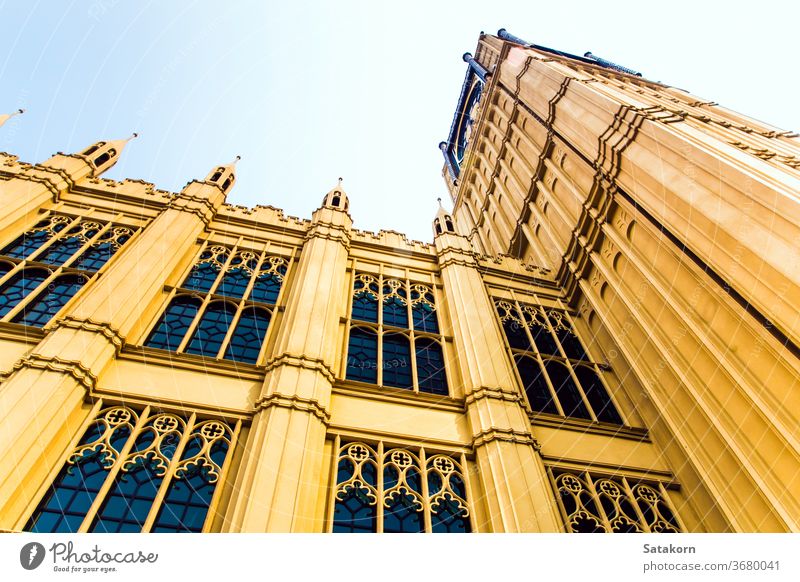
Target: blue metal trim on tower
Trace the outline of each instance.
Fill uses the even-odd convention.
[[[593,60],[597,62],[597,64],[610,68],[632,75],[641,77],[643,75],[641,73],[602,58],[595,55],[588,50],[584,55],[584,56]]]
[[[470,52],[465,52],[462,57],[464,61],[468,63],[477,76],[485,83],[487,75],[489,75],[489,71],[482,66],[472,55]]]
[[[442,141],[439,145],[440,150],[441,150],[445,160],[446,166],[451,177],[454,182],[458,179],[458,170],[454,164],[450,154],[448,150],[448,142]]]

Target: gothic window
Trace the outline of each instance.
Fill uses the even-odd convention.
[[[427,285],[399,279],[359,273],[355,278],[352,300],[351,320],[346,371],[346,378],[350,380],[446,396],[449,392],[445,368],[444,341],[440,333],[433,289]]]
[[[677,533],[683,531],[663,483],[642,481],[621,475],[606,476],[587,472],[548,467],[549,476],[568,532],[575,533]]]
[[[624,422],[601,378],[601,367],[590,360],[581,342],[573,330],[566,312],[558,310],[496,299],[495,304],[505,336],[531,410],[535,413],[545,413],[622,425]]]
[[[105,532],[193,532],[208,531],[209,514],[219,496],[218,485],[223,476],[229,452],[235,444],[239,429],[219,420],[199,420],[193,415],[187,418],[171,413],[151,411],[148,406],[141,412],[125,406],[112,406],[102,410],[93,418],[81,439],[67,457],[62,469],[45,494],[25,527],[26,532],[73,532],[82,531]]]
[[[195,264],[178,289],[152,330],[144,345],[149,347],[251,364],[257,363],[288,266],[286,259],[241,249],[232,249],[218,244],[204,247]]]
[[[133,234],[133,229],[88,220],[74,219],[66,216],[53,214],[44,219],[0,251],[0,258],[5,258],[0,264],[0,276],[5,280],[0,286],[0,316],[5,320],[32,326],[42,327],[70,300]]]
[[[472,531],[464,469],[466,461],[462,454],[458,460],[448,455],[431,453],[423,448],[418,449],[386,447],[382,441],[375,446],[360,442],[341,443],[338,437],[335,442],[336,458],[336,485],[333,490],[331,528],[333,532],[364,533],[403,533],[438,532],[451,533]]]

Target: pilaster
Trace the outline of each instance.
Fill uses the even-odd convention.
[[[518,391],[514,386],[513,373],[496,320],[493,304],[486,290],[468,240],[453,233],[444,233],[435,239],[442,279],[453,328],[454,342],[461,368],[468,421],[472,431],[477,464],[488,513],[488,530],[496,532],[551,532],[562,531],[543,463]]]

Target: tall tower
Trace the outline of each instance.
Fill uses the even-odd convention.
[[[797,481],[800,470],[800,316],[796,305],[800,294],[800,144],[798,134],[772,127],[593,55],[578,56],[527,42],[502,29],[495,35],[480,35],[475,56],[464,54],[467,70],[450,132],[440,146],[445,158],[443,176],[452,197],[455,227],[480,255],[506,255],[547,268],[566,305],[575,310],[578,329],[609,367],[625,370],[625,392],[680,480],[719,511],[717,526],[740,530],[797,531],[800,521]]]

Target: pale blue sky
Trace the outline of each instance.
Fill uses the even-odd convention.
[[[87,2],[0,1],[0,111],[29,110],[0,129],[0,148],[35,163],[58,151],[77,151],[93,142],[141,133],[106,177],[146,179],[161,188],[178,191],[190,179],[204,177],[211,167],[241,154],[237,182],[228,202],[241,205],[270,204],[307,218],[340,176],[344,177],[356,227],[369,230],[394,229],[427,241],[438,195],[447,198],[440,174],[443,159],[436,145],[447,135],[465,69],[461,54],[474,49],[480,30],[495,33],[500,26],[529,41],[580,54],[589,51],[782,128],[799,129],[796,35],[799,12],[791,2],[725,3],[709,6],[698,1],[642,2],[494,2],[463,0],[456,2],[215,2],[125,2],[118,0],[91,0]]]

